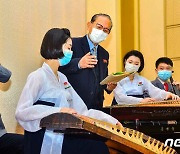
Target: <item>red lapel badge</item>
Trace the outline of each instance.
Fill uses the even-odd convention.
[[[103,63],[107,63],[109,62],[105,59],[103,59]]]
[[[68,83],[69,82],[64,82],[64,88],[67,89],[71,87]]]
[[[138,84],[138,86],[142,86],[144,84],[140,81]]]

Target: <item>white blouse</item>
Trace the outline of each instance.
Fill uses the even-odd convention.
[[[136,104],[140,102],[143,98],[139,98],[131,96],[127,96],[130,95],[143,95],[144,91],[146,91],[149,95],[151,98],[155,98],[157,100],[163,100],[166,98],[167,92],[156,87],[148,80],[145,78],[137,74],[135,74],[134,78],[131,82],[128,76],[117,83],[117,87],[115,88],[113,92],[116,100],[118,104]]]
[[[16,119],[24,129],[31,132],[35,132],[41,129],[39,125],[40,125],[40,120],[45,117],[51,114],[60,112],[61,107],[66,107],[75,109],[78,113],[84,115],[111,123],[116,124],[118,120],[100,111],[92,109],[88,110],[84,102],[75,91],[68,81],[65,75],[59,72],[58,71],[58,75],[59,79],[57,79],[51,68],[50,68],[48,64],[44,63],[42,67],[33,72],[28,76],[27,81],[21,95],[17,106],[16,113]],[[51,131],[46,130],[45,135],[43,140],[43,144],[40,152],[44,154],[49,153],[61,153],[61,151],[63,140],[63,134],[54,133]],[[39,100],[55,103],[55,107],[43,105],[32,105]]]

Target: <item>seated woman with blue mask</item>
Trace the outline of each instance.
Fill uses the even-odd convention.
[[[141,52],[140,52],[136,50],[131,50],[133,51],[130,51],[124,56],[123,61],[125,67],[125,71],[128,72],[136,72],[118,82],[116,87],[113,92],[114,92],[115,99],[118,104],[132,104],[143,103],[147,102],[158,101],[166,99],[179,99],[179,97],[178,96],[155,87],[150,81],[143,77],[138,74],[139,73],[143,70],[144,66],[144,58]]]
[[[58,154],[65,153],[63,154],[75,153],[79,154],[88,153],[99,153],[108,154],[109,152],[107,147],[103,141],[95,141],[92,139],[87,139],[82,137],[78,138],[78,136],[73,137],[65,136],[61,133],[56,133],[52,131],[48,130],[44,128],[40,128],[40,123],[41,119],[51,114],[60,112],[72,114],[79,114],[91,117],[96,119],[101,120],[115,124],[121,125],[116,119],[100,111],[91,109],[92,110],[88,110],[85,104],[67,80],[66,76],[58,71],[58,67],[64,66],[70,62],[73,52],[71,51],[72,43],[69,30],[65,29],[53,28],[46,33],[42,42],[41,49],[41,54],[44,59],[42,67],[33,72],[28,76],[27,81],[20,97],[16,111],[16,119],[25,130],[25,144],[24,153],[27,154]]]

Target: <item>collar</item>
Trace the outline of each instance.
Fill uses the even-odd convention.
[[[161,79],[157,77],[158,80],[164,85],[165,82],[161,80]]]
[[[134,77],[132,81],[136,80],[135,79],[139,77],[139,75],[137,71],[134,75]],[[131,81],[129,76],[125,77],[127,78],[127,80]]]
[[[49,65],[45,62],[44,62],[42,66],[43,69],[52,74],[55,76],[54,72],[53,71]]]
[[[98,46],[99,45],[95,46],[94,45],[90,39],[89,40],[88,33],[86,36],[87,38],[90,50],[91,52],[93,48],[96,47],[96,52],[97,50]]]

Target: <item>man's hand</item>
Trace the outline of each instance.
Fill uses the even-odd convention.
[[[112,91],[116,88],[117,84],[118,83],[116,83],[111,82],[107,84],[107,88],[105,88],[109,91]]]
[[[122,124],[118,121],[116,124],[116,125],[120,130],[124,130],[124,128]]]
[[[176,86],[179,91],[180,89],[180,82],[176,81],[175,80],[172,84]]]
[[[81,68],[94,68],[98,61],[96,58],[96,56],[91,55],[89,51],[88,53],[81,58],[79,62],[80,69]]]
[[[166,100],[170,99],[175,100],[180,100],[179,96],[174,94],[170,92],[168,92],[168,94],[166,96]]]

